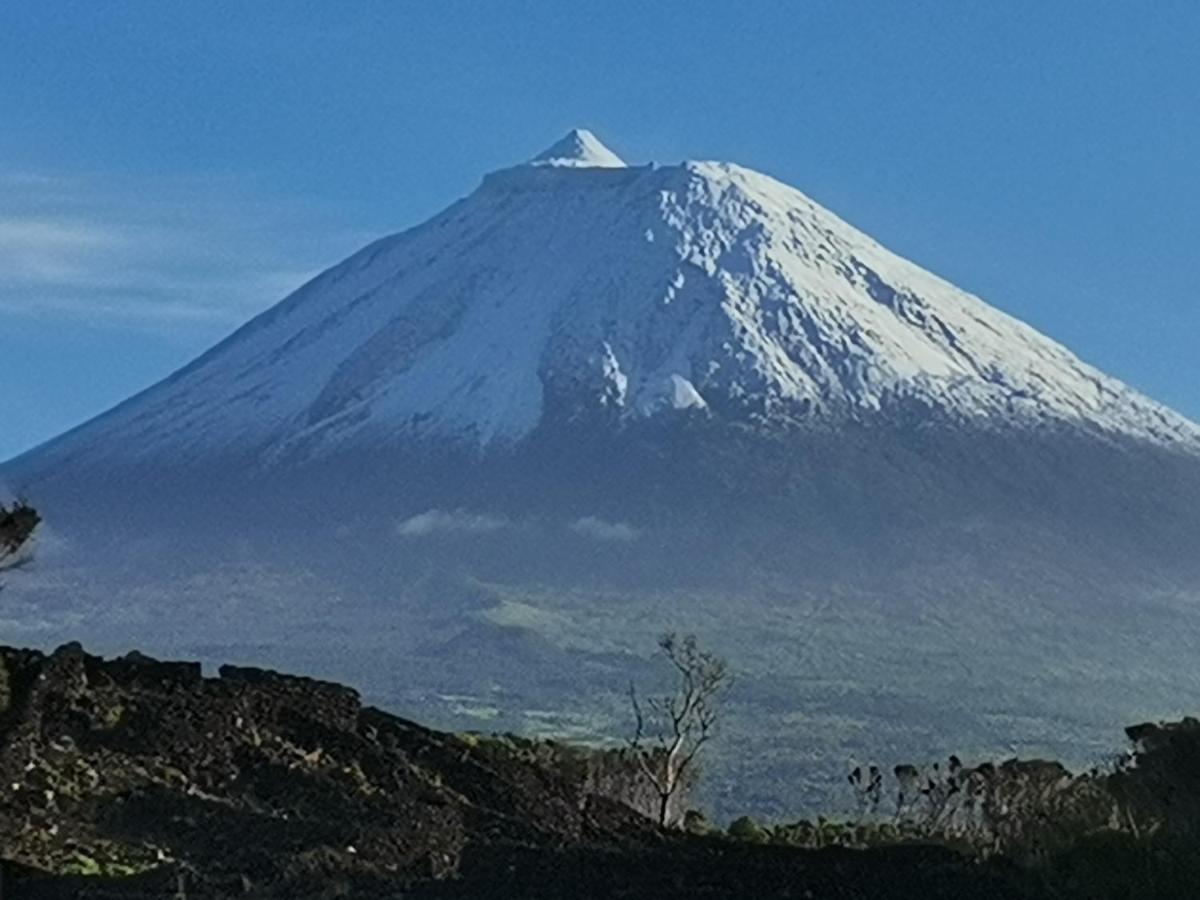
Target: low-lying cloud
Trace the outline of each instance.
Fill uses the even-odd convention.
[[[587,516],[577,520],[569,526],[572,531],[581,536],[601,541],[620,542],[630,542],[636,540],[640,533],[634,526],[621,522],[610,522],[594,516]]]
[[[449,511],[432,509],[402,521],[397,525],[396,532],[403,537],[419,537],[437,534],[476,534],[494,532],[506,527],[510,522],[502,517],[460,509]]]
[[[605,542],[628,543],[637,540],[641,535],[641,530],[626,522],[610,521],[594,516],[586,516],[571,522],[559,524],[514,520],[502,515],[458,508],[451,510],[433,508],[398,522],[395,527],[396,534],[403,538],[418,538],[433,535],[465,535],[493,533],[503,530],[514,530],[526,532],[531,528],[546,537],[561,528],[587,539]]]

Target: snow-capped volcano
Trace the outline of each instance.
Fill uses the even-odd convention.
[[[679,413],[792,428],[881,420],[912,410],[936,419],[991,428],[1061,426],[1198,451],[1198,426],[1092,368],[1050,339],[887,250],[797,190],[749,169],[727,163],[627,166],[588,131],[574,131],[527,163],[490,174],[475,192],[419,227],[378,241],[318,277],[167,381],[33,455],[33,460],[169,457],[176,461],[231,452],[257,454],[263,461],[415,438],[446,438],[479,446],[511,446],[537,429],[549,415],[603,416],[613,423]]]
[[[0,469],[0,479],[37,504],[50,528],[40,561],[0,593],[0,622],[30,643],[84,637],[90,645],[296,668],[361,685],[378,699],[445,723],[620,737],[625,685],[655,631],[694,630],[740,671],[728,766],[716,765],[714,791],[793,817],[800,792],[815,752],[828,760],[925,758],[929,738],[989,757],[1014,745],[1054,757],[1107,744],[1118,725],[1180,712],[1180,697],[1200,691],[1194,661],[1200,623],[1200,428],[1084,363],[1059,344],[889,251],[788,185],[734,164],[627,165],[589,133],[576,130],[529,162],[487,175],[476,191],[417,228],[377,241],[319,276],[167,380]]]

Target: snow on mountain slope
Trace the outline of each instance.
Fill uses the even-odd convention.
[[[487,446],[506,446],[530,434],[552,409],[636,419],[678,412],[792,428],[854,420],[885,421],[898,409],[915,407],[949,421],[995,428],[1057,425],[1200,453],[1200,427],[1089,366],[1054,341],[889,251],[791,187],[738,165],[708,162],[630,168],[588,132],[576,130],[528,163],[488,175],[478,190],[419,227],[378,241],[322,274],[166,381],[32,454],[34,464],[61,463],[77,453],[95,461],[168,456],[175,462],[230,452],[309,457],[349,446],[430,437]]]

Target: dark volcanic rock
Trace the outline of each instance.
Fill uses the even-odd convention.
[[[187,871],[198,889],[237,885],[289,893],[312,881],[385,881],[397,889],[413,881],[453,875],[468,844],[550,847],[650,835],[652,829],[631,810],[591,796],[541,766],[477,749],[474,744],[362,706],[355,691],[340,686],[253,669],[225,667],[219,679],[202,679],[197,665],[158,662],[139,655],[106,662],[70,644],[49,655],[14,649],[0,649],[0,849],[5,859],[48,872],[128,875],[165,869]]]
[[[195,664],[160,662],[138,654],[106,662],[73,643],[50,654],[0,647],[0,857],[9,895],[23,898],[304,897],[696,897],[977,898],[1029,898],[1015,872],[971,863],[944,849],[914,847],[868,852],[799,850],[664,832],[609,795],[629,790],[630,780],[620,778],[621,754],[594,754],[601,762],[587,765],[588,752],[555,744],[439,733],[372,708],[362,708],[357,693],[342,686],[255,669],[224,667],[219,678],[204,678]]]

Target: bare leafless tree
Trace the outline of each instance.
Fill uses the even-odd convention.
[[[41,521],[41,517],[35,509],[26,502],[18,500],[11,507],[0,502],[0,571],[13,569],[28,561],[29,557],[27,553],[30,539]]]
[[[696,638],[691,635],[681,638],[670,632],[659,639],[658,645],[676,672],[676,686],[672,693],[639,700],[635,686],[631,682],[629,694],[635,720],[635,731],[629,746],[643,774],[658,796],[658,823],[665,827],[673,824],[672,802],[692,773],[697,755],[712,736],[717,719],[717,700],[730,679],[725,661],[699,647]]]

